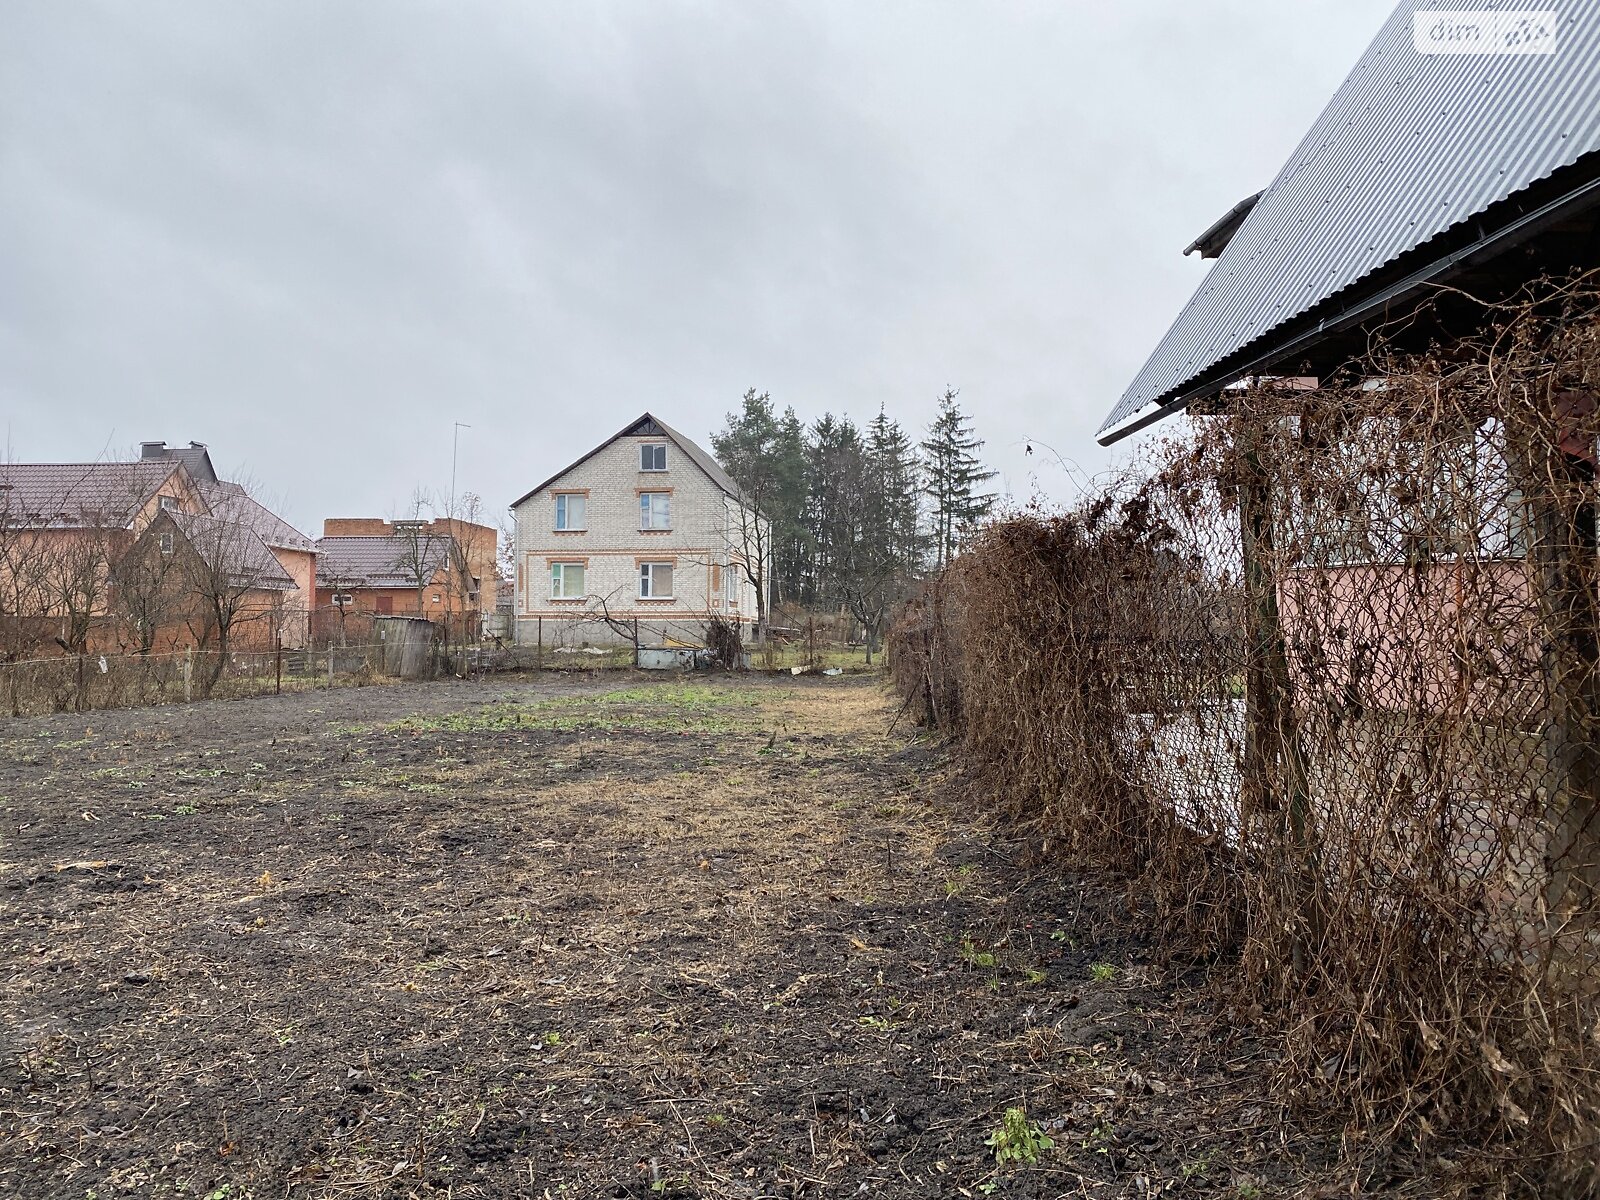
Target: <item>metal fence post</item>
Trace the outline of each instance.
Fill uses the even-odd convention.
[[[281,694],[283,659],[283,647],[280,633],[275,640],[275,694]]]

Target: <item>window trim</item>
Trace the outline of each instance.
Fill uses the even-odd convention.
[[[588,489],[582,490],[561,490],[553,493],[553,533],[588,533],[587,518],[587,509]],[[573,496],[582,501],[583,515],[583,524],[579,526],[563,525],[562,520],[565,511],[570,514],[570,500]]]
[[[639,506],[639,531],[643,533],[660,533],[672,531],[672,488],[641,488],[636,490]],[[654,518],[653,505],[648,505],[646,497],[664,496],[664,525],[646,524],[647,516]]]
[[[552,603],[580,603],[587,598],[587,559],[550,559],[546,561],[548,585],[548,600]],[[576,595],[567,595],[565,568],[578,567],[583,571],[583,591]],[[558,596],[555,585],[557,568],[561,568],[562,585]]]
[[[638,559],[636,562],[637,600],[644,603],[661,602],[675,602],[676,570],[676,559]],[[653,587],[654,575],[653,568],[666,567],[672,575],[671,592],[665,595],[645,594],[646,579],[650,580]]]

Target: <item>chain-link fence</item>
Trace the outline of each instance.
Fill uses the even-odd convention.
[[[59,656],[0,664],[0,709],[13,716],[175,703],[212,698],[231,698],[334,687],[361,686],[375,682],[382,674],[384,646],[375,643],[320,650],[278,650],[226,652],[194,650],[144,655],[103,655]]]
[[[1131,873],[1137,894],[1162,915],[1173,953],[1237,955],[1236,979],[1283,1033],[1285,1094],[1352,1113],[1352,1155],[1396,1144],[1465,1156],[1522,1195],[1588,1194],[1595,1189],[1600,1100],[1600,584],[1595,450],[1600,429],[1600,294],[1575,285],[1486,313],[1481,336],[1425,357],[1374,357],[1318,391],[1259,385],[1176,427],[1141,470],[1057,517],[1024,516],[993,526],[900,619],[891,662],[897,682],[921,718],[959,739],[966,760],[1011,816],[1061,852]]]

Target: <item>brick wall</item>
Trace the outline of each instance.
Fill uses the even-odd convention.
[[[639,620],[653,639],[694,640],[709,613],[719,612],[747,622],[755,619],[755,597],[748,584],[741,585],[735,605],[724,604],[724,569],[735,549],[730,540],[725,493],[675,444],[660,436],[632,436],[618,439],[516,508],[516,612],[518,642],[531,643],[538,637],[541,617],[547,643],[556,629],[567,631],[560,636],[600,643],[612,638],[602,626],[584,626],[594,635],[585,638],[575,619],[602,599],[613,616],[625,621]],[[586,600],[562,600],[551,597],[551,562],[584,563]],[[641,599],[639,580],[643,562],[670,562],[673,566],[673,597],[669,600]],[[671,529],[664,531],[640,530],[640,493],[645,491],[670,492]],[[585,495],[587,528],[579,533],[555,530],[557,492]],[[640,446],[667,444],[666,471],[641,471]]]

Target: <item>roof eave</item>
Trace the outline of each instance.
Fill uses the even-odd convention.
[[[1188,383],[1152,400],[1144,408],[1095,435],[1101,446],[1109,446],[1185,408],[1196,399],[1213,395],[1240,378],[1263,374],[1293,355],[1303,353],[1330,336],[1372,319],[1396,304],[1418,299],[1430,289],[1440,287],[1457,271],[1521,245],[1551,225],[1600,201],[1600,176],[1591,179],[1511,221],[1482,234],[1464,246],[1362,297],[1358,286],[1331,297],[1305,315],[1304,319],[1280,329],[1278,338],[1252,353],[1249,345]]]

